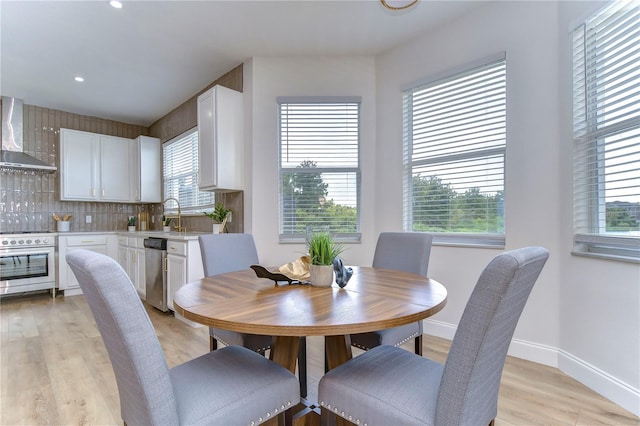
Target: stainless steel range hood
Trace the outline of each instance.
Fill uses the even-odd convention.
[[[0,153],[0,171],[37,171],[43,173],[51,173],[56,172],[57,168],[23,152],[23,101],[19,99],[8,97],[2,97],[2,149]]]

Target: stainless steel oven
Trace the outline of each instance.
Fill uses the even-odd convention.
[[[12,294],[40,290],[50,290],[53,297],[55,297],[56,282],[55,259],[55,233],[21,233],[19,234],[0,234],[0,295]]]

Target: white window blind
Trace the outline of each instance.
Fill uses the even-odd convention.
[[[278,98],[279,109],[280,177],[280,240],[298,241],[306,236],[307,228],[327,230],[341,240],[358,240],[360,235],[359,210],[360,177],[359,160],[359,141],[360,98],[345,97],[341,98]]]
[[[164,198],[172,197],[179,200],[180,206],[183,213],[194,212],[212,208],[214,203],[214,193],[198,191],[198,136],[197,129],[193,129],[163,144],[163,168]],[[173,214],[177,213],[178,206],[174,201],[170,200],[165,203],[165,212]]]
[[[574,253],[625,260],[640,261],[640,1],[615,1],[573,31],[574,144]]]
[[[404,226],[406,230],[434,233],[434,242],[491,245],[504,245],[504,164],[506,140],[506,60],[503,55],[499,60],[404,91]]]

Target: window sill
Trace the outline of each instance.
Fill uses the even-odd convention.
[[[635,263],[640,263],[640,239],[636,237],[613,236],[592,234],[578,234],[574,236],[574,245],[572,251],[572,255],[587,257],[598,258],[608,260]]]
[[[633,257],[629,256],[624,256],[607,253],[592,252],[586,251],[582,251],[578,249],[571,250],[571,255],[582,257],[586,257],[599,259],[603,260],[623,262],[629,263],[640,264],[640,258]]]
[[[357,233],[344,235],[334,236],[334,240],[338,243],[343,243],[347,244],[356,243],[358,244],[361,243],[361,234]],[[282,235],[282,233],[279,237],[279,244],[306,244],[306,239],[304,236],[294,235]]]
[[[440,246],[462,247],[473,248],[480,248],[501,249],[505,248],[505,234],[495,234],[445,233],[430,233],[433,237],[433,246]]]

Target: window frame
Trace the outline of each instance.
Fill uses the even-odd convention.
[[[162,145],[162,175],[162,183],[163,201],[173,197],[179,200],[181,213],[182,216],[196,216],[201,214],[205,211],[212,211],[215,204],[215,194],[211,192],[199,190],[199,167],[197,155],[198,155],[198,127],[196,126],[183,132],[180,134],[166,141]],[[200,201],[201,196],[211,197],[211,202],[192,206],[186,205],[180,197],[173,194],[167,194],[168,179],[165,173],[165,164],[166,158],[165,153],[165,149],[172,144],[180,141],[188,137],[193,138],[191,153],[195,153],[196,157],[191,157],[191,161],[195,169],[189,176],[193,176],[198,194],[195,201]],[[164,206],[164,214],[173,216],[178,214],[178,207],[174,200],[168,200]],[[176,179],[176,176],[169,179]]]
[[[609,93],[599,92],[599,83],[603,82],[593,73],[597,71],[604,75],[609,74],[618,64],[618,59],[609,67],[598,63],[598,55],[603,46],[593,47],[592,31],[607,33],[615,27],[624,14],[619,11],[631,2],[613,2],[593,14],[571,30],[573,83],[572,87],[574,168],[573,173],[574,185],[573,220],[573,245],[571,253],[575,255],[636,263],[640,263],[640,236],[617,234],[613,232],[607,233],[606,213],[607,205],[605,184],[607,176],[612,174],[605,162],[606,148],[616,143],[606,140],[629,132],[632,142],[640,127],[640,114],[632,115],[618,121],[605,118],[606,113],[599,97],[606,97]],[[609,50],[622,36],[607,45]],[[599,26],[605,21],[611,26]]]
[[[362,179],[361,175],[362,107],[362,98],[358,96],[280,96],[276,98],[277,104],[277,128],[278,150],[278,183],[279,217],[278,222],[280,243],[306,243],[307,234],[296,233],[284,233],[284,221],[283,178],[286,173],[312,173],[317,174],[354,173],[356,182],[355,200],[356,204],[356,226],[357,232],[347,233],[330,231],[335,240],[339,242],[361,242],[361,187]],[[303,171],[296,167],[282,167],[283,162],[282,153],[282,130],[281,121],[282,105],[287,104],[338,104],[336,103],[357,104],[357,130],[358,134],[357,143],[357,167],[316,167]],[[327,226],[319,225],[307,225],[308,233],[315,228],[325,230]]]
[[[498,156],[502,156],[502,169],[503,219],[503,233],[440,232],[427,231],[433,236],[434,245],[452,246],[504,248],[506,236],[506,213],[504,207],[506,199],[506,148],[508,143],[507,126],[508,104],[507,89],[507,66],[506,51],[498,53],[413,83],[403,88],[403,229],[408,232],[413,231],[413,177],[413,167],[423,166],[427,164],[446,164],[452,161],[479,160]],[[504,83],[504,133],[505,137],[503,146],[474,150],[469,150],[442,156],[440,160],[431,159],[414,161],[412,157],[413,147],[413,124],[412,119],[413,103],[407,99],[415,92],[447,82],[462,78],[475,72],[479,72],[499,63],[504,63],[505,70]]]

